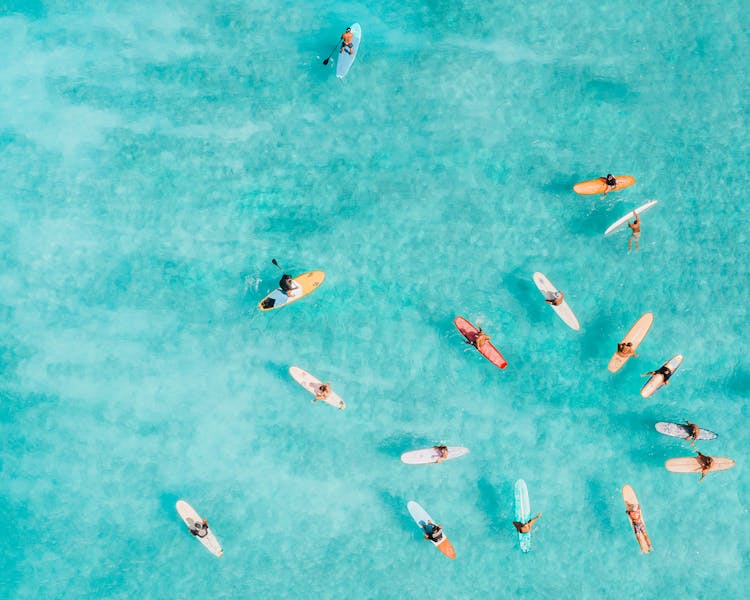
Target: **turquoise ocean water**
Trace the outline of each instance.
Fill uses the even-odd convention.
[[[7,526],[0,561],[4,598],[424,598],[588,598],[743,597],[750,581],[748,304],[748,10],[745,2],[427,2],[47,2],[0,2],[0,316],[0,509]],[[687,443],[655,433],[653,423],[689,419],[721,435],[698,446],[705,454],[734,457],[737,467],[705,478],[666,472],[665,459],[692,454]],[[255,305],[279,280],[273,257],[291,273],[325,269],[327,280],[313,295],[288,308],[261,315]],[[451,321],[457,314],[482,323],[510,364],[501,372],[464,345]],[[364,31],[359,57],[343,83],[322,62],[343,29],[356,20]],[[521,554],[513,526],[513,482],[525,478],[534,512],[541,511],[530,554]],[[614,376],[605,369],[616,343],[646,310],[655,313],[655,324],[635,358]],[[182,497],[208,518],[226,553],[217,560],[192,539],[173,508]],[[443,525],[459,556],[451,562],[426,543],[405,509],[416,499]],[[348,404],[345,412],[316,404],[286,373],[291,364],[329,380]],[[580,333],[571,331],[545,305],[530,276],[541,270],[562,290],[583,325]],[[653,197],[660,204],[644,216],[640,252],[627,255],[627,234],[601,235],[610,222]],[[399,462],[400,453],[441,442],[469,447],[471,455],[438,466],[410,467]],[[641,556],[619,492],[626,482],[638,492],[655,552]],[[602,199],[574,195],[572,184],[607,173],[635,175],[637,185]],[[641,376],[679,352],[686,358],[669,386],[647,400],[640,397]]]

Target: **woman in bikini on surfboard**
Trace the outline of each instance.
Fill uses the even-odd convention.
[[[639,543],[643,548],[644,542],[648,549],[646,552],[653,550],[650,540],[645,528],[642,518],[639,504],[629,504],[627,507],[626,512],[630,518],[633,529]]]

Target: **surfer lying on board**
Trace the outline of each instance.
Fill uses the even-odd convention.
[[[353,44],[352,42],[353,38],[353,34],[350,27],[347,27],[345,32],[341,35],[342,44],[340,49],[340,53],[345,51],[352,56]]]
[[[638,215],[636,211],[633,211],[635,218],[632,224],[628,222],[628,227],[632,230],[632,234],[628,241],[628,252],[632,251],[631,250],[631,246],[633,241],[635,241],[635,250],[638,251],[639,247],[640,229],[640,220]]]
[[[446,446],[442,445],[440,446],[436,446],[432,447],[438,452],[439,452],[439,456],[436,460],[436,463],[439,463],[448,458],[448,449]]]
[[[628,342],[624,343],[618,343],[617,348],[617,352],[620,356],[625,357],[636,357],[638,356],[634,351],[632,342]]]
[[[700,430],[699,426],[686,420],[686,426],[690,428],[691,432],[686,438],[686,440],[691,440],[691,446],[693,446],[697,440],[701,430]]]
[[[513,524],[519,533],[530,533],[531,530],[534,524],[540,517],[542,513],[538,513],[535,517],[524,523],[514,521]]]
[[[626,512],[630,518],[636,538],[641,546],[645,543],[649,552],[653,549],[648,535],[645,528],[642,518],[639,504],[628,504],[626,508]]]
[[[431,541],[435,543],[439,542],[443,538],[442,530],[441,526],[433,523],[432,521],[428,521],[428,523],[422,527],[425,532],[424,538]]]
[[[326,383],[320,385],[317,390],[313,402],[327,398],[329,395],[331,390],[330,383]]]
[[[665,365],[654,371],[649,371],[641,376],[648,376],[659,375],[659,374],[663,376],[663,385],[668,385],[668,381],[674,372]]]
[[[545,299],[545,303],[546,302],[553,306],[558,306],[562,304],[564,299],[564,295],[562,291],[556,291],[551,299]]]
[[[701,476],[698,482],[701,482],[705,476],[710,470],[713,463],[713,458],[709,456],[704,455],[697,451],[697,457],[698,462],[701,467]]]
[[[208,532],[208,524],[205,518],[200,522],[195,522],[192,528],[189,529],[191,534],[197,537],[203,538],[207,536]]]

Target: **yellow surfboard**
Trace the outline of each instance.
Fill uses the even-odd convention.
[[[310,271],[302,274],[292,279],[297,284],[296,288],[287,293],[278,288],[276,289],[259,302],[258,306],[261,311],[268,311],[280,308],[298,300],[314,291],[325,280],[325,273],[322,271]]]
[[[653,322],[653,313],[648,312],[643,315],[637,321],[622,340],[621,343],[632,343],[632,350],[635,351],[643,340],[648,332]],[[608,367],[609,371],[615,373],[626,363],[630,356],[622,356],[616,351],[609,362]]]
[[[602,194],[608,191],[618,191],[634,185],[636,181],[634,177],[627,175],[615,176],[616,182],[615,188],[610,189],[604,177],[578,183],[573,188],[576,193],[583,195],[591,195]]]

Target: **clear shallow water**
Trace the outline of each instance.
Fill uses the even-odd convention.
[[[437,580],[444,596],[665,597],[708,589],[723,597],[741,597],[748,582],[748,410],[747,207],[747,12],[741,2],[685,7],[657,1],[644,12],[625,3],[458,3],[294,4],[258,3],[149,4],[6,2],[0,21],[0,47],[6,60],[0,74],[0,229],[4,244],[0,271],[3,513],[12,524],[0,560],[9,597],[244,597],[419,597]],[[656,434],[653,422],[689,418],[721,434],[701,450],[737,459],[737,468],[705,479],[666,473],[664,459],[690,455],[685,443]],[[281,311],[260,315],[254,305],[279,281],[271,257],[293,272],[324,268],[328,279],[314,295]],[[320,64],[342,28],[355,19],[364,27],[361,54],[344,83]],[[482,323],[510,363],[503,373],[466,349],[451,322],[457,313]],[[655,313],[655,324],[636,358],[614,377],[605,370],[614,345],[646,309]],[[514,480],[528,482],[533,511],[542,511],[530,555],[521,555],[512,526]],[[173,507],[180,497],[208,517],[226,552],[219,562],[188,536]],[[414,498],[443,524],[459,555],[452,564],[423,541],[405,509]],[[286,373],[292,363],[331,381],[348,404],[346,412],[314,405]],[[570,332],[543,303],[530,278],[539,269],[564,290],[584,329]],[[627,256],[625,233],[604,239],[606,225],[652,197],[661,203],[644,217],[641,252]],[[401,452],[441,442],[469,446],[470,456],[436,467],[408,467],[397,460]],[[603,201],[573,195],[572,183],[608,172],[635,174],[638,184]],[[625,482],[639,493],[655,552],[640,556],[619,494]],[[679,352],[686,358],[670,387],[643,401],[639,375]]]

